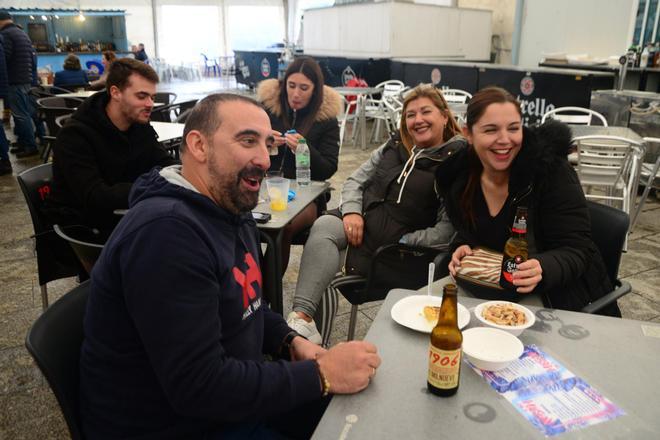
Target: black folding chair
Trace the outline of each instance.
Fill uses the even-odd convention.
[[[88,280],[67,293],[57,301],[37,319],[28,332],[25,344],[28,351],[47,380],[59,404],[66,422],[72,439],[77,440],[82,439],[82,432],[79,417],[79,374],[80,352],[83,340],[83,322],[90,286]]]
[[[17,176],[18,183],[26,200],[33,223],[39,282],[41,289],[42,302],[44,311],[48,306],[48,298],[47,283],[54,280],[80,275],[82,268],[75,255],[67,243],[57,236],[42,213],[41,208],[45,199],[51,190],[52,174],[52,163],[46,163],[24,171]]]
[[[367,276],[338,274],[331,282],[322,300],[323,304],[320,309],[324,316],[321,316],[323,344],[327,345],[337,308],[337,291],[351,303],[351,308],[348,333],[348,340],[353,340],[357,321],[358,306],[366,303],[384,299],[389,291],[394,288],[418,289],[427,284],[429,263],[434,261],[439,254],[447,252],[447,247],[435,248],[405,245],[397,243],[382,246],[376,250],[372,258]],[[447,273],[441,271],[436,271],[436,278],[443,276]]]
[[[154,102],[159,103],[163,103],[161,104],[167,105],[171,104],[175,102],[177,97],[177,94],[172,92],[157,92],[154,98]]]
[[[618,279],[618,272],[624,245],[628,231],[629,217],[624,211],[602,204],[591,201],[587,201],[591,219],[591,225],[592,239],[598,248],[603,258],[609,279],[615,287],[613,291],[590,303],[581,310],[584,313],[616,315],[616,301],[623,296],[631,292],[632,288],[628,282]]]
[[[93,267],[100,255],[108,238],[98,230],[82,225],[76,225],[64,226],[54,225],[53,228],[56,234],[63,239],[68,242],[81,264],[89,275]]]

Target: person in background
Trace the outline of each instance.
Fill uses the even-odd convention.
[[[89,82],[86,71],[81,68],[80,58],[73,54],[69,54],[65,59],[63,66],[63,70],[55,73],[54,82],[54,86],[60,87],[65,86],[87,86]]]
[[[34,110],[29,94],[31,85],[33,81],[34,60],[32,43],[26,33],[21,30],[14,22],[10,14],[6,11],[0,11],[0,33],[4,39],[4,48],[9,86],[6,102],[11,110],[15,125],[15,129],[18,139],[18,145],[15,157],[22,158],[39,155],[36,143],[32,117]]]
[[[346,342],[327,350],[305,339],[288,327],[283,317],[269,309],[262,297],[259,233],[250,211],[256,206],[263,177],[269,166],[268,147],[273,141],[269,118],[257,102],[241,95],[213,94],[196,104],[186,122],[181,149],[182,165],[153,170],[137,179],[130,196],[130,209],[110,238],[94,268],[85,316],[80,366],[81,423],[85,439],[139,438],[144,439],[260,439],[309,438],[328,402],[327,393],[345,394],[359,392],[368,386],[381,362],[374,345],[365,341]],[[264,353],[275,357],[265,361]]]
[[[9,156],[9,143],[3,127],[0,127],[0,176],[13,173],[12,167]],[[4,40],[1,34],[0,36],[0,102],[6,102],[9,87],[6,62],[4,52]]]
[[[530,259],[517,265],[517,270],[513,275],[513,283],[517,288],[510,300],[528,302],[546,307],[576,311],[612,290],[601,255],[591,238],[591,226],[587,204],[578,177],[567,159],[572,139],[570,128],[561,122],[552,120],[537,128],[523,127],[520,103],[506,90],[496,87],[488,87],[476,93],[468,103],[465,133],[470,147],[456,158],[455,173],[437,174],[438,187],[447,188],[445,201],[448,215],[458,232],[449,268],[450,274],[455,275],[464,257],[472,254],[473,247],[480,246],[502,251],[509,234],[517,206],[528,207],[527,235]],[[615,304],[602,313],[621,317],[617,304]]]
[[[260,82],[257,89],[257,100],[262,102],[270,118],[278,154],[271,157],[271,171],[281,171],[286,178],[296,179],[295,154],[298,140],[304,137],[310,151],[311,180],[322,181],[331,178],[337,170],[339,147],[339,128],[337,119],[342,109],[341,96],[331,88],[324,85],[324,79],[319,64],[312,57],[298,57],[288,67],[282,80],[270,79]],[[326,205],[326,196],[324,195],[315,203],[310,205],[304,210],[285,228],[282,241],[282,254],[283,270],[287,268],[292,238],[301,231],[310,227]]]
[[[343,184],[340,210],[322,216],[314,223],[303,251],[292,309],[287,321],[290,326],[314,342],[322,339],[313,317],[322,316],[323,335],[327,334],[334,318],[332,309],[321,314],[319,306],[328,285],[339,271],[352,275],[367,275],[373,253],[381,246],[396,243],[440,247],[448,245],[454,234],[454,227],[443,217],[444,206],[434,182],[436,172],[441,173],[452,164],[454,155],[465,148],[467,144],[441,92],[430,84],[417,86],[406,95],[402,110],[400,134],[378,149]],[[393,266],[391,280],[383,278],[384,283],[391,281],[393,289],[404,275]]]
[[[106,81],[110,65],[117,59],[115,52],[107,50],[102,52],[102,57],[101,62],[104,68],[103,72],[99,79],[91,82],[89,87],[93,90],[100,90],[106,88]]]
[[[149,60],[149,58],[147,54],[146,55],[145,47],[143,43],[140,43],[137,48],[137,50],[135,53],[135,59],[139,61],[141,61],[148,64]]]
[[[150,66],[129,58],[121,58],[111,64],[107,78],[107,91],[95,94],[84,101],[59,132],[53,148],[53,178],[51,194],[46,198],[43,211],[53,224],[66,225],[82,224],[99,229],[108,236],[121,218],[113,211],[128,208],[128,195],[134,180],[155,166],[165,166],[177,163],[164,149],[158,141],[156,132],[149,123],[158,76]]]

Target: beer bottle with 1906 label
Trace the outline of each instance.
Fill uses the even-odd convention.
[[[457,288],[455,284],[445,284],[443,291],[443,297],[439,313],[438,321],[431,333],[428,366],[427,388],[433,394],[444,397],[452,396],[457,392],[459,384],[463,337],[457,322]]]
[[[504,248],[501,272],[499,283],[504,289],[515,291],[517,287],[513,285],[513,273],[517,270],[517,266],[528,259],[528,245],[526,237],[527,229],[527,220],[528,216],[527,207],[517,207],[516,214],[511,231],[511,236],[507,241]]]

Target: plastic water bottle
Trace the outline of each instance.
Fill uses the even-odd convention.
[[[296,181],[299,186],[308,186],[311,180],[310,161],[310,153],[305,138],[300,138],[297,144],[295,156],[296,168]]]

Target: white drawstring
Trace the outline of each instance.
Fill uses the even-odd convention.
[[[406,184],[408,178],[414,169],[415,163],[418,156],[422,154],[424,150],[421,150],[415,154],[412,154],[411,156],[404,166],[404,169],[401,174],[397,180],[397,183],[401,183],[400,182],[401,177],[405,175],[405,177],[401,186],[397,201],[397,204],[399,204],[401,200],[402,194]],[[411,158],[412,160],[410,170],[406,173],[406,166],[411,162]],[[411,154],[414,150],[414,146],[411,152]]]

